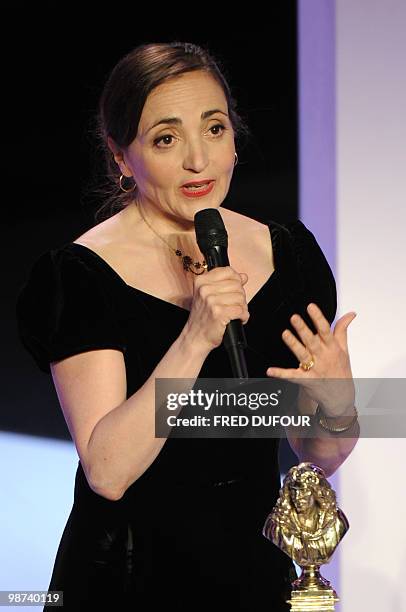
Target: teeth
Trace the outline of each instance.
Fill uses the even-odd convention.
[[[203,187],[205,187],[209,184],[207,183],[203,183],[205,184],[191,186],[191,185],[185,187],[188,189],[199,189]]]

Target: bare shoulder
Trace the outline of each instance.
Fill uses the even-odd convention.
[[[221,213],[228,232],[230,247],[234,244],[236,249],[251,250],[255,249],[261,255],[272,252],[272,246],[269,229],[268,225],[236,212],[225,209],[221,209]]]
[[[221,208],[222,217],[226,226],[229,239],[229,243],[230,261],[234,261],[238,270],[247,272],[254,288],[262,285],[269,275],[274,269],[274,257],[271,238],[268,225],[236,212]],[[255,290],[251,292],[255,294]]]
[[[254,219],[231,210],[223,208],[220,208],[221,214],[226,225],[229,229],[237,235],[240,234],[245,235],[246,232],[255,232],[265,234],[268,230],[268,226]]]
[[[95,247],[101,249],[109,244],[113,240],[116,233],[117,223],[114,216],[94,226],[76,238],[73,242],[75,243],[82,244],[91,248]]]
[[[108,234],[111,227],[111,219],[106,220],[92,227],[82,234],[76,238],[73,242],[80,244],[90,243],[95,243],[99,241],[103,241],[106,237],[106,233]]]
[[[73,242],[101,249],[107,248],[113,241],[116,245],[120,243],[120,236],[125,241],[123,230],[125,220],[122,212],[117,214],[91,228],[76,238]],[[269,236],[268,226],[256,220],[231,210],[223,208],[219,208],[230,238],[239,239],[247,236],[251,240],[258,239]]]

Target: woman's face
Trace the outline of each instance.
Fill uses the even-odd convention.
[[[155,88],[148,97],[143,109],[136,138],[123,153],[120,169],[125,176],[132,176],[137,184],[137,200],[150,215],[164,216],[175,222],[193,221],[196,211],[206,208],[218,208],[227,195],[234,168],[235,156],[234,133],[228,114],[227,101],[222,89],[215,79],[205,72],[199,71],[188,73],[164,83]],[[211,192],[200,197],[189,197],[181,188],[186,182],[213,180]]]

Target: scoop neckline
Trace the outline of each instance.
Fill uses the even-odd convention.
[[[108,262],[92,249],[82,244],[74,242],[70,242],[68,246],[80,247],[91,254],[109,270],[112,274],[115,277],[129,290],[134,291],[150,298],[169,305],[184,311],[185,312],[190,314],[190,310],[160,297],[128,284]],[[271,274],[250,300],[247,304],[249,306],[262,291],[274,278],[277,272],[275,268]],[[272,232],[268,222],[266,224],[270,233],[271,244],[274,250],[274,246],[272,238]]]

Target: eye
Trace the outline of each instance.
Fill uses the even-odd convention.
[[[158,148],[169,148],[172,143],[172,141],[175,137],[169,134],[165,134],[153,140],[153,144]],[[220,137],[226,129],[224,125],[220,123],[210,126],[209,130],[215,138]],[[212,130],[219,130],[220,128],[220,132],[213,133]],[[163,146],[160,145],[161,142],[163,142]]]
[[[174,138],[173,136],[168,134],[169,135],[164,135],[158,138],[153,141],[155,147],[156,146],[159,148],[168,148],[166,147],[160,147],[158,146],[161,141]],[[172,144],[170,143],[165,143],[168,144]]]
[[[221,135],[225,130],[226,129],[224,125],[220,123],[219,123],[212,126],[211,126],[210,130],[217,129],[217,128],[221,128],[221,130],[220,134],[213,134],[216,136]]]

